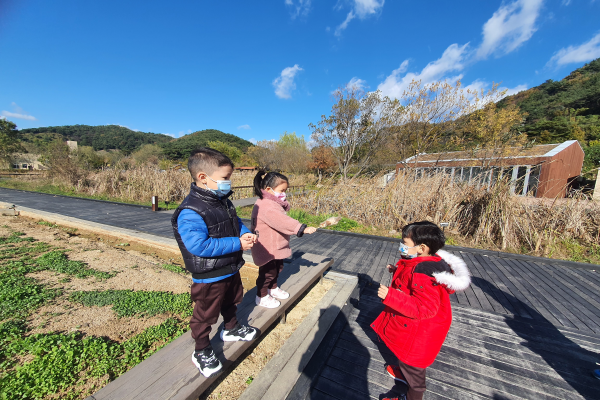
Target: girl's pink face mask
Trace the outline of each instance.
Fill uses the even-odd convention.
[[[273,193],[279,200],[284,201],[285,201],[286,197],[286,192],[280,192],[282,193],[275,192],[273,189]]]

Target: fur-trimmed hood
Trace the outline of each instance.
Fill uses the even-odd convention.
[[[434,273],[433,274],[438,283],[442,284],[449,289],[455,291],[463,291],[467,289],[471,283],[470,272],[465,262],[460,258],[444,250],[440,250],[436,253],[452,268],[453,273],[444,272]]]

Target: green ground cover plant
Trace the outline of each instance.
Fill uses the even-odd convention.
[[[71,293],[69,300],[87,306],[105,306],[112,305],[112,308],[119,317],[132,316],[140,317],[145,316],[150,316],[163,313],[169,313],[178,314],[184,316],[190,316],[193,309],[191,305],[189,293],[175,294],[168,292],[146,291],[118,290],[109,290],[105,291],[79,291]]]
[[[181,266],[173,264],[162,264],[161,267],[166,270],[177,273],[181,274],[185,274],[187,272]]]
[[[73,399],[85,397],[108,381],[122,374],[183,333],[187,328],[187,319],[192,310],[189,294],[176,295],[166,292],[139,292],[120,290],[65,293],[65,289],[48,287],[26,274],[46,270],[66,275],[66,282],[70,277],[108,279],[116,274],[95,270],[83,262],[69,260],[65,249],[61,249],[14,231],[0,238],[0,316],[0,399],[38,399],[48,397],[66,399]],[[152,326],[122,342],[105,337],[87,336],[78,331],[69,333],[55,332],[33,334],[26,318],[41,306],[67,295],[85,305],[111,305],[118,316],[139,316],[169,313],[169,317],[160,325]]]
[[[96,277],[98,280],[109,279],[116,275],[116,273],[108,273],[90,268],[83,262],[69,260],[64,252],[65,251],[55,250],[45,254],[36,259],[36,263],[40,268],[54,271],[83,279],[92,276]]]

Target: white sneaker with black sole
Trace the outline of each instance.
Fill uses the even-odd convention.
[[[248,341],[252,340],[256,337],[258,332],[255,328],[248,326],[242,325],[238,323],[234,328],[228,330],[224,329],[221,332],[220,336],[223,341]]]
[[[222,365],[220,361],[216,356],[211,346],[199,351],[195,351],[192,355],[192,361],[199,370],[201,374],[207,378],[215,375],[222,369]]]

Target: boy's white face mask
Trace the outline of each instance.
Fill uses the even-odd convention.
[[[415,254],[408,254],[408,251],[409,249],[419,247],[417,246],[409,247],[405,244],[404,243],[400,243],[399,250],[402,258],[407,259],[412,259],[418,256],[418,254],[416,251]]]
[[[222,197],[226,196],[231,190],[231,180],[216,180],[216,181],[209,176],[206,177],[216,183],[218,188],[216,189],[217,190],[208,188],[209,187],[205,185],[207,189],[211,191],[217,195],[217,196]]]

